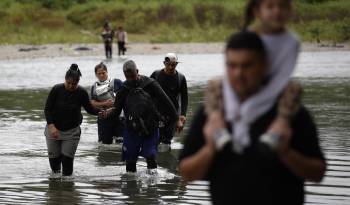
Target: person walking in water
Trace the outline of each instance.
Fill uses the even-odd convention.
[[[105,54],[107,59],[111,59],[112,57],[112,47],[114,35],[114,30],[112,30],[112,29],[109,22],[107,21],[106,21],[103,26],[103,27],[102,31],[101,36],[103,40],[105,49]]]
[[[123,55],[125,55],[126,49],[126,44],[128,41],[127,34],[126,30],[125,32],[122,26],[119,26],[116,33],[117,38],[118,42],[118,56]]]
[[[95,74],[98,80],[92,85],[91,90],[91,102],[93,106],[102,109],[107,109],[113,107],[114,102],[115,100],[115,96],[118,90],[121,89],[123,82],[119,79],[111,79],[108,75],[108,71],[106,66],[103,62],[95,66]],[[113,141],[113,137],[117,137],[116,138],[117,143],[122,141],[121,133],[122,135],[122,121],[118,115],[117,120],[110,118],[105,119],[97,118],[98,132],[98,142],[101,142],[103,144],[111,144]]]
[[[163,69],[154,71],[150,77],[156,80],[160,85],[164,91],[171,100],[176,109],[179,114],[179,121],[175,126],[168,123],[169,116],[161,116],[160,125],[160,140],[159,151],[166,151],[170,150],[171,141],[176,131],[180,132],[183,128],[186,121],[186,116],[188,104],[188,97],[187,82],[185,76],[176,69],[179,62],[176,53],[169,53],[166,54],[163,62],[165,67]],[[160,109],[162,109],[162,105],[160,105]]]
[[[65,75],[65,82],[54,86],[51,90],[46,101],[44,112],[47,123],[44,134],[45,133],[48,152],[49,161],[53,176],[54,175],[61,175],[61,164],[62,166],[62,176],[70,176],[73,172],[73,163],[76,150],[80,139],[81,133],[80,124],[82,123],[83,117],[81,111],[82,106],[89,114],[96,115],[101,111],[98,109],[94,108],[90,102],[88,93],[84,88],[78,85],[81,75],[80,71],[77,64],[72,64]]]
[[[178,116],[174,107],[171,101],[164,92],[158,83],[154,80],[146,76],[139,75],[138,70],[134,61],[130,60],[123,65],[123,70],[126,80],[121,90],[117,94],[114,108],[104,112],[104,116],[113,115],[119,115],[123,109],[124,110],[126,125],[123,134],[123,158],[126,162],[126,172],[136,172],[136,165],[139,155],[143,156],[146,160],[149,172],[153,173],[157,167],[156,159],[159,134],[159,110],[154,101],[160,102],[166,109],[166,115],[170,117],[169,123],[174,125],[178,120]]]

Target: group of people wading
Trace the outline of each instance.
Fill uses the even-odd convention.
[[[67,176],[71,175],[73,171],[73,163],[75,152],[77,148],[81,134],[80,125],[82,121],[81,106],[90,114],[98,116],[98,141],[104,144],[112,144],[115,138],[115,142],[123,144],[122,153],[123,160],[126,161],[126,172],[136,172],[136,163],[139,156],[146,158],[148,171],[152,173],[157,166],[156,159],[158,147],[164,151],[170,151],[172,139],[176,131],[181,132],[185,124],[188,101],[187,84],[185,76],[176,70],[178,63],[178,56],[174,53],[167,53],[164,58],[164,68],[156,71],[149,77],[140,75],[136,63],[131,60],[125,62],[123,66],[125,81],[110,78],[105,64],[101,63],[96,66],[94,70],[97,80],[91,87],[90,98],[88,93],[85,89],[78,85],[81,75],[78,65],[72,64],[66,73],[65,82],[54,86],[51,90],[47,99],[45,110],[47,125],[45,131],[51,169],[53,173],[61,174]]]
[[[286,24],[291,16],[292,0],[249,0],[247,6],[244,30],[230,36],[227,40],[224,53],[225,61],[224,76],[210,81],[206,87],[204,104],[200,105],[185,136],[184,147],[180,154],[179,171],[185,181],[206,180],[210,182],[211,198],[214,204],[286,204],[295,205],[304,203],[304,181],[320,182],[323,178],[326,168],[326,160],[320,147],[316,125],[309,112],[301,103],[301,86],[290,79],[296,65],[300,43],[295,34],[288,30]],[[95,72],[99,80],[92,92],[92,104],[86,91],[78,85],[81,74],[77,65],[73,64],[66,74],[65,83],[54,86],[49,95],[45,110],[47,122],[46,134],[50,163],[53,172],[59,172],[63,164],[63,175],[71,175],[74,155],[81,132],[79,126],[83,118],[79,108],[83,106],[88,113],[100,116],[100,122],[107,122],[99,127],[99,134],[108,132],[102,131],[109,126],[109,118],[112,125],[122,124],[123,150],[123,158],[126,162],[126,171],[136,172],[136,161],[139,155],[146,158],[148,168],[153,171],[156,167],[157,143],[169,144],[176,130],[181,131],[186,121],[187,102],[187,86],[185,77],[174,69],[178,63],[177,55],[170,53],[165,56],[164,61],[165,68],[154,72],[150,78],[139,74],[136,64],[132,61],[128,61],[124,64],[123,69],[126,81],[122,83],[118,80],[107,81],[101,72],[107,72],[107,68],[101,64],[96,67]],[[113,87],[114,98],[95,97],[103,92],[104,87]],[[120,119],[122,109],[124,113],[124,125]],[[102,134],[100,140],[106,137]]]

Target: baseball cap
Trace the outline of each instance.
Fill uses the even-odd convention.
[[[168,53],[165,55],[165,59],[163,59],[167,62],[174,62],[179,63],[177,55],[174,53]]]

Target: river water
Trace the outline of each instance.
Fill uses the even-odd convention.
[[[97,142],[97,128],[94,117],[84,114],[84,121],[82,125],[82,135],[75,160],[74,178],[68,178],[60,180],[48,180],[50,171],[47,157],[45,139],[43,133],[45,123],[43,108],[50,87],[57,83],[63,82],[66,69],[74,62],[80,66],[83,74],[80,84],[88,88],[95,80],[93,68],[104,58],[99,57],[62,58],[11,60],[0,61],[0,163],[0,204],[123,204],[127,203],[148,204],[210,204],[207,182],[198,181],[185,185],[177,173],[177,156],[182,146],[182,134],[175,139],[170,153],[160,153],[158,157],[159,167],[157,176],[146,175],[146,164],[143,159],[138,162],[138,174],[134,176],[127,175],[121,157],[121,145],[100,146]],[[322,147],[328,160],[328,167],[325,178],[321,184],[308,183],[306,187],[306,204],[350,204],[350,102],[350,52],[333,52],[305,52],[301,54],[294,77],[302,83],[304,90],[304,103],[312,112],[317,123]],[[178,70],[186,75],[188,81],[190,102],[188,115],[190,120],[202,98],[202,91],[207,80],[222,73],[223,59],[222,54],[198,54],[194,55],[178,55],[181,62],[178,66]],[[141,74],[150,75],[154,69],[162,68],[162,55],[136,55],[128,57],[136,60]],[[110,76],[125,79],[122,75],[122,58],[106,62]]]

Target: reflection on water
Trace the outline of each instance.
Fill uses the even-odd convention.
[[[209,204],[208,183],[199,181],[187,185],[182,182],[178,174],[177,157],[182,145],[182,135],[175,139],[171,153],[161,153],[158,158],[159,164],[158,174],[154,176],[146,174],[146,162],[141,159],[138,163],[138,175],[125,175],[125,166],[121,160],[121,145],[102,146],[97,143],[95,117],[85,116],[82,126],[82,137],[76,154],[74,177],[60,180],[48,180],[49,166],[46,154],[46,146],[43,131],[45,125],[43,113],[43,108],[48,92],[48,87],[62,80],[64,70],[57,71],[61,77],[49,77],[48,81],[36,83],[38,89],[31,89],[31,85],[36,84],[32,80],[27,86],[25,78],[21,78],[23,82],[15,82],[10,85],[3,81],[6,77],[13,78],[13,72],[21,76],[23,70],[16,68],[12,71],[1,63],[0,68],[5,70],[5,76],[0,76],[0,112],[0,134],[2,141],[0,145],[0,204],[62,204],[66,203],[75,204],[95,204],[106,203],[123,204],[127,203],[148,204],[163,204],[174,203],[197,204]],[[322,58],[314,64],[322,68],[318,74],[311,70],[313,53],[303,55],[295,76],[302,82],[305,91],[304,102],[312,111],[317,122],[319,129],[321,144],[328,160],[328,169],[324,181],[320,184],[307,183],[307,204],[350,204],[350,140],[347,135],[350,131],[350,103],[349,98],[350,94],[349,73],[344,74],[345,68],[350,70],[350,63],[345,60],[333,65],[335,72],[326,71],[325,67],[332,66],[328,62],[334,59]],[[189,64],[193,67],[184,70],[191,82],[190,95],[189,118],[191,118],[202,98],[203,84],[208,78],[220,73],[204,68],[204,63],[195,63],[198,59],[207,60],[209,55],[183,55],[186,60],[192,59]],[[26,66],[30,69],[25,71],[29,77],[42,70],[34,63]],[[212,67],[220,63],[221,55],[214,55],[214,60],[209,60],[208,65]],[[92,81],[93,77],[83,70],[84,80],[83,85],[89,85],[87,79]],[[143,60],[139,57],[135,57],[150,70],[153,65]],[[12,61],[6,64],[23,65],[28,61]],[[41,63],[49,68],[55,68],[43,59]],[[48,62],[56,62],[58,66],[64,64],[60,61],[55,61],[49,58]],[[98,58],[92,58],[88,62],[92,63]],[[154,60],[161,56],[150,56]],[[194,68],[202,70],[195,72]]]

